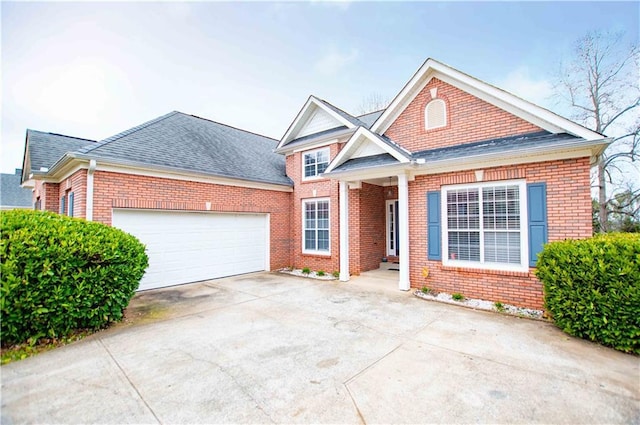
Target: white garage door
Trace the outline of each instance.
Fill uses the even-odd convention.
[[[135,236],[146,245],[149,258],[149,266],[139,286],[139,290],[150,289],[264,270],[269,270],[268,245],[268,217],[264,214],[239,214],[128,210],[113,210],[112,225]]]

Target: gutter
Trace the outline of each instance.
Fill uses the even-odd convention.
[[[462,157],[430,161],[424,158],[420,158],[412,157],[411,162],[402,164],[401,163],[375,167],[361,168],[343,171],[333,171],[329,173],[323,173],[324,177],[335,179],[346,178],[352,176],[357,179],[358,175],[364,173],[381,174],[397,171],[411,171],[414,175],[427,174],[419,171],[420,169],[441,168],[451,165],[463,166],[461,167],[456,167],[455,171],[462,169],[471,169],[474,162],[479,162],[494,159],[522,158],[539,154],[550,154],[570,150],[577,150],[578,148],[591,150],[592,158],[601,154],[612,141],[612,138],[604,138],[597,140],[593,140],[588,143],[584,141],[574,141],[567,143],[558,143],[551,145],[538,146],[520,150],[515,150],[506,154],[502,152],[485,154],[480,154]],[[446,168],[445,170],[438,170],[437,173],[448,172]],[[464,167],[467,163],[471,167]]]
[[[326,134],[321,136],[313,137],[308,139],[303,142],[285,145],[279,148],[274,149],[274,153],[286,154],[286,153],[295,151],[303,149],[307,146],[332,140],[354,133],[358,127],[353,128],[349,128],[337,131],[333,133]]]

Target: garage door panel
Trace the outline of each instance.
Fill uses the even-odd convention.
[[[192,213],[167,211],[113,210],[113,225],[122,229],[136,236],[146,245],[149,258],[149,267],[140,284],[139,289],[149,289],[245,273],[265,270],[268,255],[267,246],[268,235],[266,215],[260,214]]]

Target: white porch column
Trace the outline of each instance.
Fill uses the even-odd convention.
[[[86,204],[85,218],[88,222],[93,220],[93,213],[94,185],[94,174],[97,164],[94,159],[90,160],[89,165],[87,172],[86,197]]]
[[[410,290],[409,269],[409,222],[408,199],[408,179],[406,174],[400,174],[397,176],[398,182],[398,203],[399,245],[400,266],[399,269],[399,289],[405,291]]]
[[[348,183],[345,181],[339,181],[339,229],[340,261],[339,280],[345,282],[349,280],[349,240],[348,221],[349,217],[348,204],[348,198],[349,194],[348,189]]]

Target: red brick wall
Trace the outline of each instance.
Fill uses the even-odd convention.
[[[329,273],[339,270],[339,182],[326,179],[321,179],[302,181],[302,152],[296,152],[286,157],[286,173],[294,182],[294,191],[291,198],[290,214],[291,226],[291,266],[298,268],[307,267],[315,271],[322,270]],[[330,255],[303,254],[302,249],[302,223],[303,215],[302,204],[304,199],[329,198],[330,207]],[[337,154],[342,145],[335,143],[329,146],[331,161]]]
[[[386,224],[385,207],[385,188],[380,186],[363,183],[361,189],[356,190],[359,200],[359,222],[356,228],[350,228],[351,235],[355,231],[359,232],[359,244],[360,272],[379,268],[382,257],[385,256],[386,235],[385,222]]]
[[[427,85],[407,107],[385,133],[391,139],[411,151],[418,151],[461,144],[489,139],[540,131],[540,128],[476,97],[439,80],[434,78]],[[444,100],[447,108],[447,125],[441,128],[425,130],[424,111],[427,104],[432,98],[430,92],[431,88],[437,88],[437,98]]]
[[[226,212],[270,213],[271,268],[276,269],[288,266],[290,262],[290,211],[291,193],[285,192],[177,180],[100,171],[96,171],[94,177],[94,220],[111,225],[112,208],[168,209],[173,210],[206,211],[206,201],[211,203],[211,211]],[[77,207],[82,204],[76,191]]]
[[[85,218],[86,216],[86,180],[87,170],[83,169],[76,172],[66,179],[60,182],[58,186],[57,196],[58,200],[63,196],[66,196],[65,214],[68,214],[69,202],[69,193],[74,192],[74,217]],[[59,212],[59,204],[58,208],[55,212]]]
[[[33,202],[35,203],[38,197],[40,197],[41,205],[41,209],[48,211],[59,212],[59,183],[44,183],[40,181],[36,181],[35,188],[33,195]]]
[[[427,259],[426,192],[438,190],[444,185],[476,182],[474,171],[430,176],[419,176],[409,184],[410,279],[413,287],[427,286],[438,291],[453,293],[459,292],[468,297],[504,302],[515,305],[541,309],[543,305],[542,285],[535,277],[532,269],[528,272],[517,273],[444,267],[440,261],[431,261]],[[526,179],[527,183],[546,182],[547,191],[548,234],[549,241],[560,240],[567,238],[586,238],[592,235],[590,184],[590,167],[589,158],[574,159],[507,167],[486,169],[483,177],[484,182],[511,179]],[[425,279],[422,275],[422,267],[429,267],[430,275]]]

